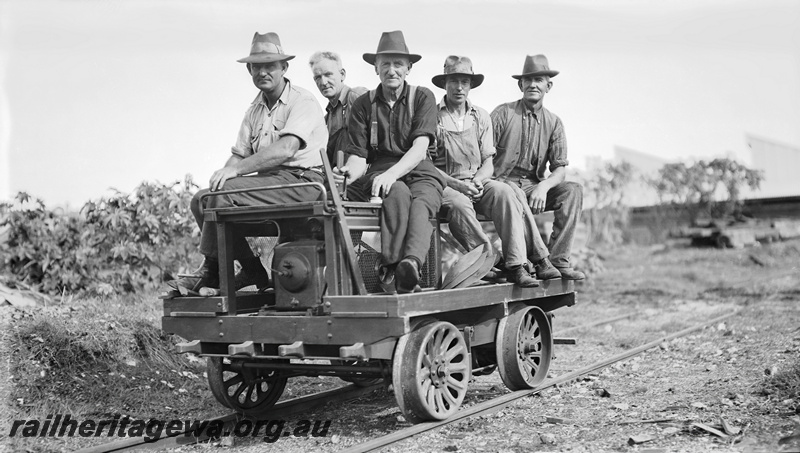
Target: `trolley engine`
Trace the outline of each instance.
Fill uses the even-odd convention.
[[[276,309],[281,310],[304,311],[319,305],[326,288],[325,277],[325,242],[317,240],[307,239],[298,241],[280,244],[275,247],[273,276],[275,291]]]

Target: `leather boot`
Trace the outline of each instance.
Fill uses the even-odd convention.
[[[534,278],[526,271],[522,265],[511,268],[507,268],[509,275],[507,281],[512,282],[516,284],[521,287],[539,287],[539,282]]]
[[[183,295],[186,291],[191,295],[196,295],[201,288],[205,287],[219,289],[219,264],[217,260],[209,257],[205,257],[203,262],[198,269],[190,274],[183,275],[177,280],[167,282],[167,285],[174,290],[179,290]]]
[[[583,272],[576,270],[571,267],[562,267],[564,268],[559,267],[558,270],[561,274],[561,279],[574,280],[581,280],[585,279],[585,275]]]
[[[552,264],[549,259],[546,257],[541,260],[535,263],[534,265],[536,276],[539,280],[547,280],[552,279],[561,278],[562,276],[558,269],[554,266]]]
[[[421,290],[418,284],[420,278],[419,271],[420,266],[417,260],[411,257],[407,257],[399,262],[395,271],[396,285],[398,294],[415,292]]]

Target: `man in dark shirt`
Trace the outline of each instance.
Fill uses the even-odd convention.
[[[347,149],[349,155],[346,166],[337,170],[348,173],[353,182],[348,189],[349,199],[367,201],[382,196],[381,223],[381,267],[379,275],[385,284],[394,279],[399,294],[419,290],[420,270],[427,256],[433,231],[430,220],[440,209],[444,180],[428,157],[433,145],[437,119],[435,99],[432,92],[426,88],[410,86],[404,81],[413,64],[420,60],[421,56],[409,53],[401,30],[383,33],[376,53],[366,53],[362,56],[366,62],[374,66],[381,83],[376,89],[356,100],[351,115],[348,128],[350,143]]]
[[[543,98],[552,86],[551,78],[559,73],[550,69],[545,55],[526,56],[522,75],[514,75],[524,96],[520,100],[500,105],[491,113],[497,155],[494,161],[494,175],[498,180],[505,181],[520,189],[518,196],[531,207],[533,215],[546,211],[554,211],[553,231],[549,243],[550,259],[563,278],[577,280],[585,278],[583,273],[572,268],[570,261],[570,253],[576,227],[579,221],[583,202],[582,187],[579,183],[565,181],[566,168],[568,164],[566,140],[561,119],[543,107]],[[550,265],[545,258],[534,264],[537,269]],[[550,175],[544,176],[549,163]]]
[[[342,65],[341,57],[337,53],[328,51],[321,51],[313,54],[309,60],[309,65],[312,72],[314,81],[320,92],[329,102],[326,108],[325,120],[328,130],[328,140],[327,153],[329,161],[335,165],[336,151],[345,151],[349,139],[347,135],[347,123],[353,104],[357,98],[368,91],[363,87],[350,87],[345,84],[346,72]]]

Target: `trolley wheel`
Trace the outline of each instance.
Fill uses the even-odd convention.
[[[244,361],[210,357],[207,360],[207,375],[210,389],[218,402],[245,415],[252,416],[266,415],[284,391],[287,381],[287,377],[281,377],[279,371],[248,368],[243,367]]]
[[[546,314],[539,307],[528,307],[517,311],[506,317],[501,319],[498,325],[496,344],[496,354],[499,372],[504,383],[511,391],[534,388],[545,379],[551,362],[553,346],[552,334],[549,321]]]
[[[400,338],[395,350],[392,375],[394,392],[398,405],[409,422],[416,423],[428,420],[443,420],[454,414],[460,406],[466,394],[471,369],[469,353],[463,336],[455,326],[447,322],[440,321],[425,325]]]

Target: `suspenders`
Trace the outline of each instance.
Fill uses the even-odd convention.
[[[376,99],[376,89],[374,89],[369,91],[369,95],[371,106],[371,116],[370,139],[370,145],[373,151],[377,153],[378,147],[378,138],[377,107],[375,99]],[[417,86],[413,86],[409,85],[408,88],[407,100],[409,117],[413,119],[414,115],[414,103],[416,90]]]

